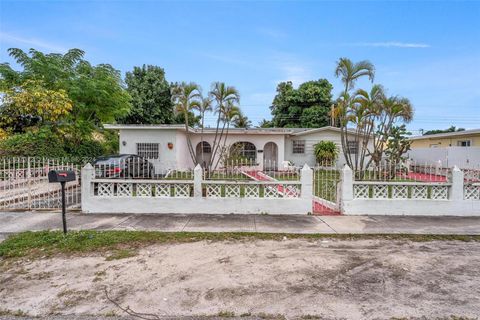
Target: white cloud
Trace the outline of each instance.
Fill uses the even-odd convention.
[[[31,48],[40,48],[45,49],[59,53],[68,51],[68,49],[62,46],[57,45],[52,43],[46,42],[40,39],[34,38],[26,38],[18,36],[8,33],[4,32],[0,32],[0,43],[4,44],[5,43],[12,47],[17,46],[27,45]]]
[[[392,41],[388,42],[365,42],[355,43],[345,44],[348,46],[370,47],[384,47],[388,48],[392,47],[401,48],[427,48],[432,47],[428,44],[422,43],[411,43],[401,42]]]

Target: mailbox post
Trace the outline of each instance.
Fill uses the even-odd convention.
[[[67,233],[66,216],[66,207],[65,192],[65,188],[66,182],[73,181],[75,180],[75,172],[72,170],[51,170],[48,174],[48,178],[50,183],[61,183],[62,203],[62,213],[63,231],[65,235]]]

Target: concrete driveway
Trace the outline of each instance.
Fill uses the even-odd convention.
[[[68,228],[74,230],[90,229],[95,230],[150,230],[170,232],[188,231],[193,232],[254,232],[277,233],[324,233],[355,234],[371,233],[450,234],[480,234],[480,217],[418,217],[396,216],[334,216],[280,215],[180,215],[176,214],[166,215],[120,215],[67,213],[67,220]],[[57,212],[0,212],[0,237],[13,233],[31,230],[32,231],[61,229],[61,214]]]

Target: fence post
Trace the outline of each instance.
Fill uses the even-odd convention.
[[[353,172],[349,166],[345,164],[343,168],[341,170],[341,174],[340,179],[341,177],[340,185],[341,183],[340,192],[340,200],[342,204],[345,201],[349,201],[353,200]]]
[[[301,198],[303,199],[310,200],[308,199],[313,200],[313,171],[306,163],[301,170],[301,175],[300,179],[301,183]]]
[[[87,213],[89,208],[88,207],[90,198],[92,195],[92,184],[91,182],[94,175],[94,170],[93,166],[89,163],[88,164],[84,166],[81,170],[81,202],[82,212]]]
[[[452,200],[463,200],[464,186],[464,173],[456,166],[455,165],[452,171],[452,182],[450,198]]]
[[[194,168],[194,197],[197,198],[201,198],[202,196],[202,187],[203,171],[202,166],[201,168],[200,164],[196,164],[198,165]]]

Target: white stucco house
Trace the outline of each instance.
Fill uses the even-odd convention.
[[[339,146],[339,158],[336,164],[343,165],[345,161],[341,148],[341,134],[339,128],[327,126],[320,128],[253,128],[249,129],[239,128],[231,128],[227,137],[226,146],[239,145],[244,157],[253,161],[262,171],[266,165],[281,169],[287,160],[298,167],[306,163],[311,166],[315,165],[314,145],[320,141],[333,141]],[[172,169],[182,170],[191,169],[194,165],[188,150],[185,125],[129,125],[117,124],[115,125],[105,125],[106,129],[119,131],[119,153],[124,154],[136,154],[148,158],[155,166],[157,172]],[[203,132],[203,159],[208,159],[215,136],[215,128],[205,128]],[[197,156],[202,153],[202,142],[201,129],[190,128],[190,137]],[[356,152],[359,148],[351,145],[351,151]],[[348,143],[355,144],[354,140]]]

